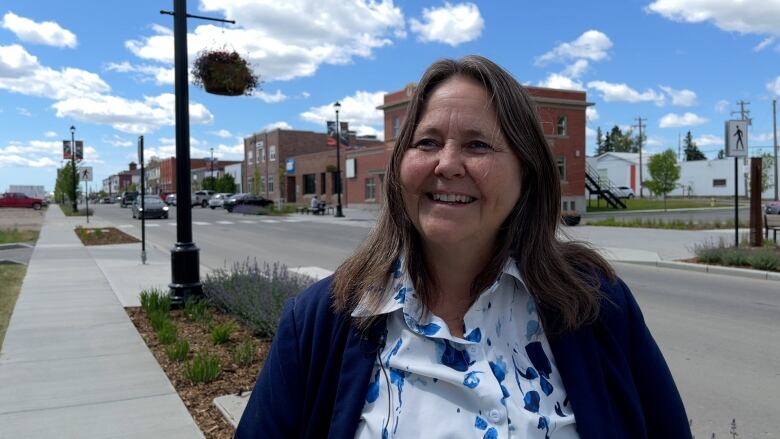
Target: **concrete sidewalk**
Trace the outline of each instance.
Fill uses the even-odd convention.
[[[126,301],[131,302],[137,291],[135,282],[148,282],[152,285],[170,276],[162,258],[141,276],[129,260],[117,261],[117,253],[131,254],[139,251],[125,245],[123,250],[109,248],[90,251],[81,244],[73,231],[75,224],[83,224],[83,218],[66,218],[55,205],[49,209],[28,269],[0,354],[0,438],[199,438],[203,436],[173,387],[131,322],[114,290],[135,290]],[[119,270],[136,279],[132,286],[115,275],[109,283],[106,273]]]

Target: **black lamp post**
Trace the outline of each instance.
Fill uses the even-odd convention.
[[[337,145],[336,156],[337,160],[336,171],[336,179],[337,203],[335,217],[344,217],[342,210],[341,197],[341,184],[340,161],[340,133],[339,112],[341,105],[338,101],[334,104],[336,115],[336,139]]]
[[[211,157],[210,161],[211,165],[211,178],[212,190],[216,190],[216,185],[214,179],[214,164],[213,147],[210,148],[211,153]]]
[[[76,151],[75,138],[75,132],[76,128],[72,125],[70,128],[71,136],[71,155],[72,177],[73,196],[72,203],[72,208],[73,212],[78,212],[77,203],[77,178],[75,160]]]

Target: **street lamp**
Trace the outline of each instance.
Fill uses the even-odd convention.
[[[213,147],[210,148],[211,154],[211,161],[210,159],[211,165],[211,179],[212,189],[216,191],[216,186],[214,180],[214,164]]]
[[[76,149],[75,140],[75,132],[76,128],[72,125],[70,128],[71,136],[71,155],[72,177],[73,194],[72,203],[72,208],[73,212],[78,212],[77,201],[77,178],[75,162]]]
[[[337,161],[336,170],[336,183],[337,197],[337,203],[335,217],[344,217],[342,210],[341,197],[341,185],[340,162],[340,132],[339,113],[341,105],[338,101],[334,104],[336,115],[336,140],[337,144],[336,157]]]

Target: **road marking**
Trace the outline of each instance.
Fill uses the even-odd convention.
[[[116,227],[120,228],[133,228],[134,226],[130,224],[123,224]]]
[[[303,222],[303,220],[295,219],[285,219],[284,222],[289,223],[296,223]]]
[[[176,227],[178,225],[174,222],[168,223],[169,227],[170,226]]]
[[[231,224],[235,224],[234,222],[230,221],[217,221],[218,224],[224,224],[226,225]]]
[[[312,277],[318,280],[320,280],[333,274],[333,271],[324,268],[312,266],[306,267],[287,268],[289,271],[301,274]]]
[[[255,221],[242,220],[241,222],[240,220],[240,223],[247,224],[257,224],[257,222]]]
[[[198,225],[211,225],[210,223],[206,222],[204,222],[194,221],[193,224]]]
[[[261,222],[266,223],[278,223],[281,221],[277,220],[261,220]]]
[[[146,224],[145,227],[159,227],[159,224]]]

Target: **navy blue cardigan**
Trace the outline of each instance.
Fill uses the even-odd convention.
[[[364,336],[350,325],[349,316],[333,313],[330,289],[331,277],[317,283],[286,303],[275,339],[236,432],[236,438],[353,438],[359,422],[384,321],[380,321]],[[691,438],[688,420],[680,397],[664,359],[644,322],[641,312],[630,291],[621,280],[613,284],[603,281],[604,300],[598,320],[580,329],[549,338],[551,348],[575,415],[578,434],[583,439],[640,438]]]

